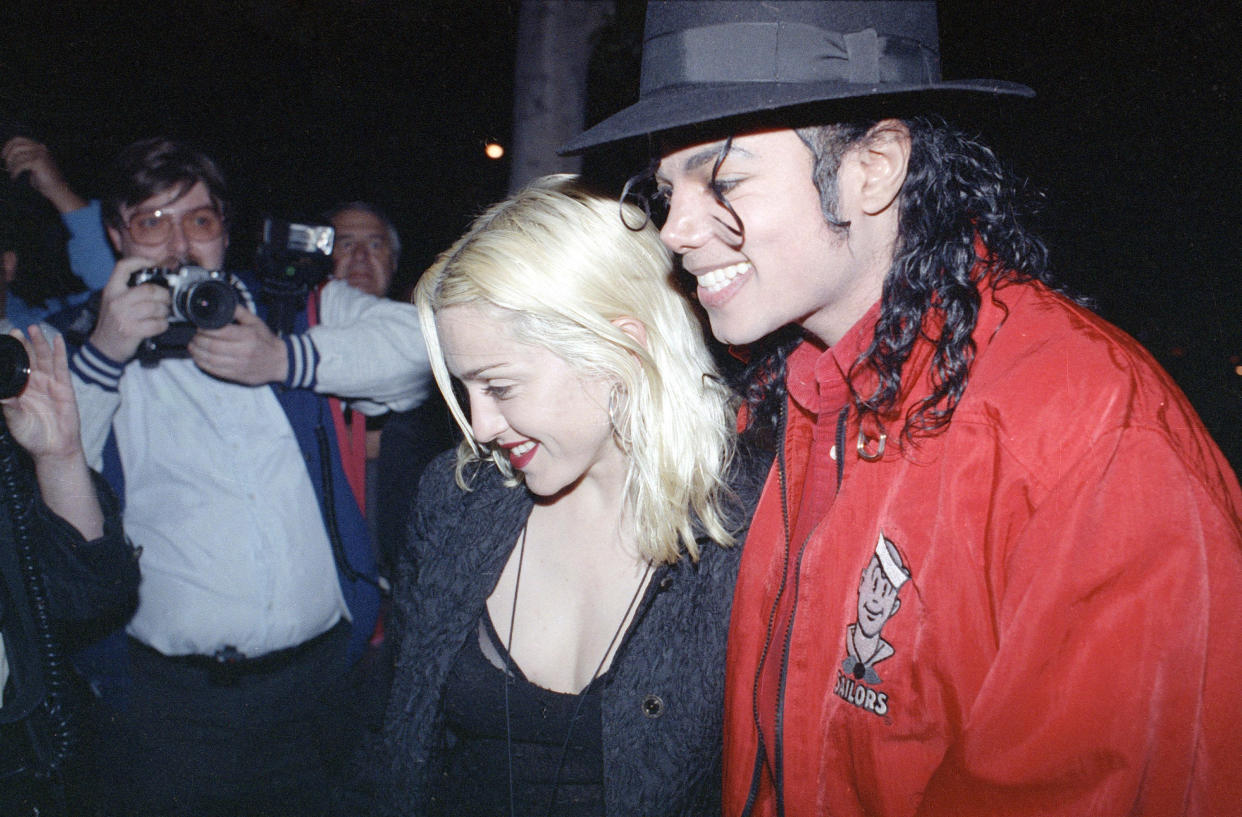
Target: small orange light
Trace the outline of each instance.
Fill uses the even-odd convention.
[[[485,155],[489,158],[495,160],[500,159],[504,154],[504,148],[499,144],[494,142],[490,142],[485,145]]]
[[[1235,367],[1235,373],[1240,376],[1242,376],[1242,365],[1240,365]]]

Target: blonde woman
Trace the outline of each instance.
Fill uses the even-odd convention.
[[[401,642],[385,737],[393,774],[385,793],[390,814],[617,815],[709,814],[718,811],[724,646],[741,539],[766,462],[735,445],[735,405],[709,357],[698,320],[671,284],[672,263],[653,226],[647,225],[642,213],[586,191],[570,176],[545,177],[488,211],[424,274],[415,294],[438,385],[465,437],[457,452],[434,463],[423,481],[395,595]]]

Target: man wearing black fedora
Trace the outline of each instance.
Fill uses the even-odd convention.
[[[951,106],[1034,93],[1021,85],[993,80],[942,80],[934,2],[710,2],[650,0],[647,13],[640,100],[567,143],[569,153],[646,135],[655,150],[656,199],[667,205],[661,235],[697,282],[697,295],[719,340],[752,348],[747,420],[776,426],[781,445],[746,543],[730,626],[724,746],[726,815],[1205,815],[1242,813],[1242,698],[1235,690],[1242,654],[1242,488],[1183,395],[1140,345],[1066,295],[1056,282],[1044,243],[1028,229],[1022,188],[989,149],[939,118]]]

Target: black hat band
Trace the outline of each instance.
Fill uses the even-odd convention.
[[[828,31],[806,23],[784,22],[736,22],[688,28],[649,38],[644,45],[640,95],[645,95],[665,88],[691,84],[718,83],[791,83],[842,82],[864,84],[895,83],[934,83],[940,81],[937,51],[908,38],[878,36],[873,28],[847,34]]]

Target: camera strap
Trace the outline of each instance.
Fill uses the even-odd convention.
[[[328,401],[341,457],[342,466],[357,504],[365,517],[366,511],[366,418],[358,413],[350,411],[338,397],[329,397]],[[322,286],[315,288],[310,294],[307,305],[308,321],[310,326],[318,325],[319,298],[322,290]]]
[[[342,465],[354,496],[365,518],[366,509],[366,417],[349,410],[338,397],[330,397],[329,401],[342,460]]]

